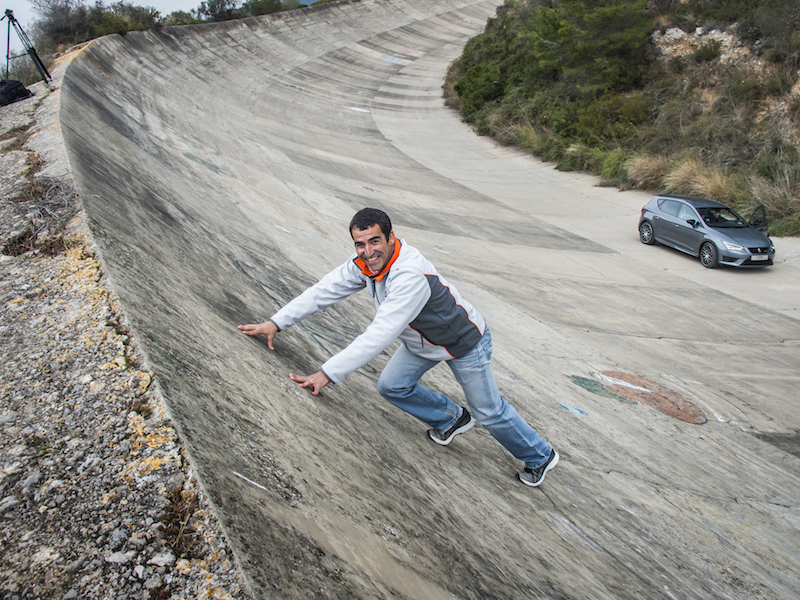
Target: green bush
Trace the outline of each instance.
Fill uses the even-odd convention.
[[[612,92],[608,92],[578,111],[580,127],[579,136],[583,141],[601,146],[605,145],[608,141],[612,141],[616,144],[633,140],[637,136],[638,126],[650,119],[651,110],[643,92],[637,92],[629,94],[620,94]]]
[[[196,11],[189,12],[183,11],[174,11],[165,18],[164,25],[175,26],[191,24],[196,24],[202,22],[199,17]]]
[[[752,9],[742,16],[740,27],[742,38],[754,44],[759,41],[764,52],[770,52],[773,60],[781,62],[786,62],[796,67],[800,67],[800,3],[793,1],[787,2],[783,0],[761,0],[757,2],[751,2]]]
[[[754,163],[752,168],[753,172],[769,180],[774,182],[781,171],[781,166],[780,161],[773,153],[762,153]]]
[[[595,172],[599,166],[598,159],[596,150],[582,143],[577,143],[563,149],[559,154],[559,159],[556,165],[556,169],[562,171],[584,171]]]
[[[713,61],[719,58],[721,54],[721,43],[717,40],[712,39],[700,45],[692,54],[692,59],[697,63],[708,62]]]
[[[797,70],[793,68],[789,68],[785,66],[779,66],[767,73],[763,86],[766,96],[779,96],[791,93],[793,87],[797,80]]]
[[[777,237],[788,236],[800,236],[800,218],[797,214],[784,217],[778,217],[770,222],[769,234]]]
[[[566,149],[564,141],[559,139],[554,136],[545,133],[541,133],[533,139],[530,149],[533,154],[547,161],[551,162],[558,163],[564,154]]]
[[[646,50],[653,20],[645,13],[647,0],[562,0],[552,7],[539,6],[536,13],[537,18],[531,21],[532,58],[544,67],[572,81],[586,93],[601,93],[608,90],[627,90],[639,84],[646,69]]]
[[[235,11],[238,4],[238,0],[203,0],[198,7],[197,12],[207,20],[212,21],[221,21],[230,20],[235,17]]]
[[[31,29],[38,50],[43,54],[50,53],[61,47],[69,46],[114,32],[123,35],[130,31],[148,29],[162,24],[163,20],[156,8],[136,6],[123,1],[116,2],[107,6],[100,0],[90,7],[79,0],[34,0],[34,9],[38,16]]]
[[[771,218],[783,220],[782,231],[794,231],[790,216],[800,214],[800,167],[794,142],[800,122],[800,95],[791,93],[798,79],[800,47],[800,2],[785,3],[781,0],[708,0],[692,2],[652,0],[648,3],[625,0],[509,0],[488,23],[483,34],[472,39],[448,72],[446,88],[458,97],[465,119],[474,121],[476,130],[503,143],[516,143],[562,170],[586,170],[620,186],[668,187],[696,194],[708,194],[741,207],[763,202]],[[769,63],[767,67],[741,66],[721,61],[722,44],[708,38],[693,54],[661,63],[649,41],[656,24],[663,31],[678,24],[691,32],[696,27],[724,29],[736,22],[745,41]]]
[[[241,11],[245,16],[256,16],[275,13],[284,9],[280,0],[248,0],[242,4]]]
[[[599,174],[604,181],[617,185],[621,185],[625,183],[627,179],[626,163],[628,158],[625,152],[620,148],[615,148],[604,153]]]
[[[62,48],[105,35],[116,33],[122,35],[132,31],[148,29],[165,25],[174,26],[199,23],[205,21],[219,21],[260,15],[299,8],[303,5],[298,0],[248,0],[239,7],[239,0],[203,0],[196,9],[188,11],[174,11],[164,19],[156,8],[137,6],[123,0],[118,1],[106,6],[102,0],[96,0],[95,4],[89,6],[82,0],[32,0],[37,17],[31,28],[33,38],[40,53],[50,53]]]
[[[473,122],[478,111],[487,103],[501,96],[503,92],[499,71],[492,66],[478,64],[469,68],[455,86],[455,90],[459,97],[462,117],[468,122]]]

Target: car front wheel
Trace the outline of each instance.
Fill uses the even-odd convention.
[[[647,245],[651,245],[655,244],[655,240],[654,233],[652,225],[649,221],[642,221],[639,227],[639,234],[641,242]]]
[[[700,260],[703,266],[710,269],[718,267],[718,252],[716,246],[710,242],[704,242],[700,249]]]

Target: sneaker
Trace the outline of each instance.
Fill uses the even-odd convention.
[[[448,445],[456,435],[467,431],[474,426],[475,421],[467,409],[463,408],[462,414],[455,424],[445,431],[441,431],[436,429],[429,429],[427,432],[431,440],[440,445]]]
[[[523,484],[534,487],[539,486],[544,480],[546,473],[557,465],[559,458],[558,452],[551,448],[551,452],[546,462],[533,470],[527,467],[524,470],[517,473],[517,477]]]

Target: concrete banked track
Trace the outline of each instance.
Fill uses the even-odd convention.
[[[796,306],[780,306],[777,291],[758,306],[754,291],[760,284],[795,292],[797,268],[789,263],[760,275],[704,271],[694,259],[637,243],[635,218],[647,195],[596,188],[588,178],[559,174],[523,155],[477,139],[442,106],[441,85],[446,66],[495,11],[496,0],[372,0],[333,4],[254,19],[109,37],[93,43],[72,63],[63,81],[61,119],[67,149],[96,241],[128,317],[257,598],[797,598],[800,594],[797,431],[797,393],[800,335]],[[235,329],[239,323],[260,322],[351,253],[347,224],[355,209],[375,205],[391,212],[397,234],[422,250],[485,315],[493,329],[497,379],[504,394],[562,453],[562,463],[536,491],[522,486],[512,477],[519,466],[479,427],[443,449],[425,440],[425,427],[382,401],[374,384],[391,351],[316,398],[294,387],[287,373],[310,374],[366,327],[374,313],[364,293],[277,336],[275,353]],[[441,366],[427,376],[428,385],[461,398],[449,371]],[[684,416],[699,406],[704,424],[685,422],[648,404],[656,395]],[[592,225],[582,216],[593,209],[604,213]]]

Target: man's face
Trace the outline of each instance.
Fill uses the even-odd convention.
[[[373,274],[379,273],[383,268],[391,256],[392,248],[395,242],[393,231],[391,231],[387,240],[377,223],[364,230],[360,230],[354,227],[351,231],[358,257],[364,262]]]

